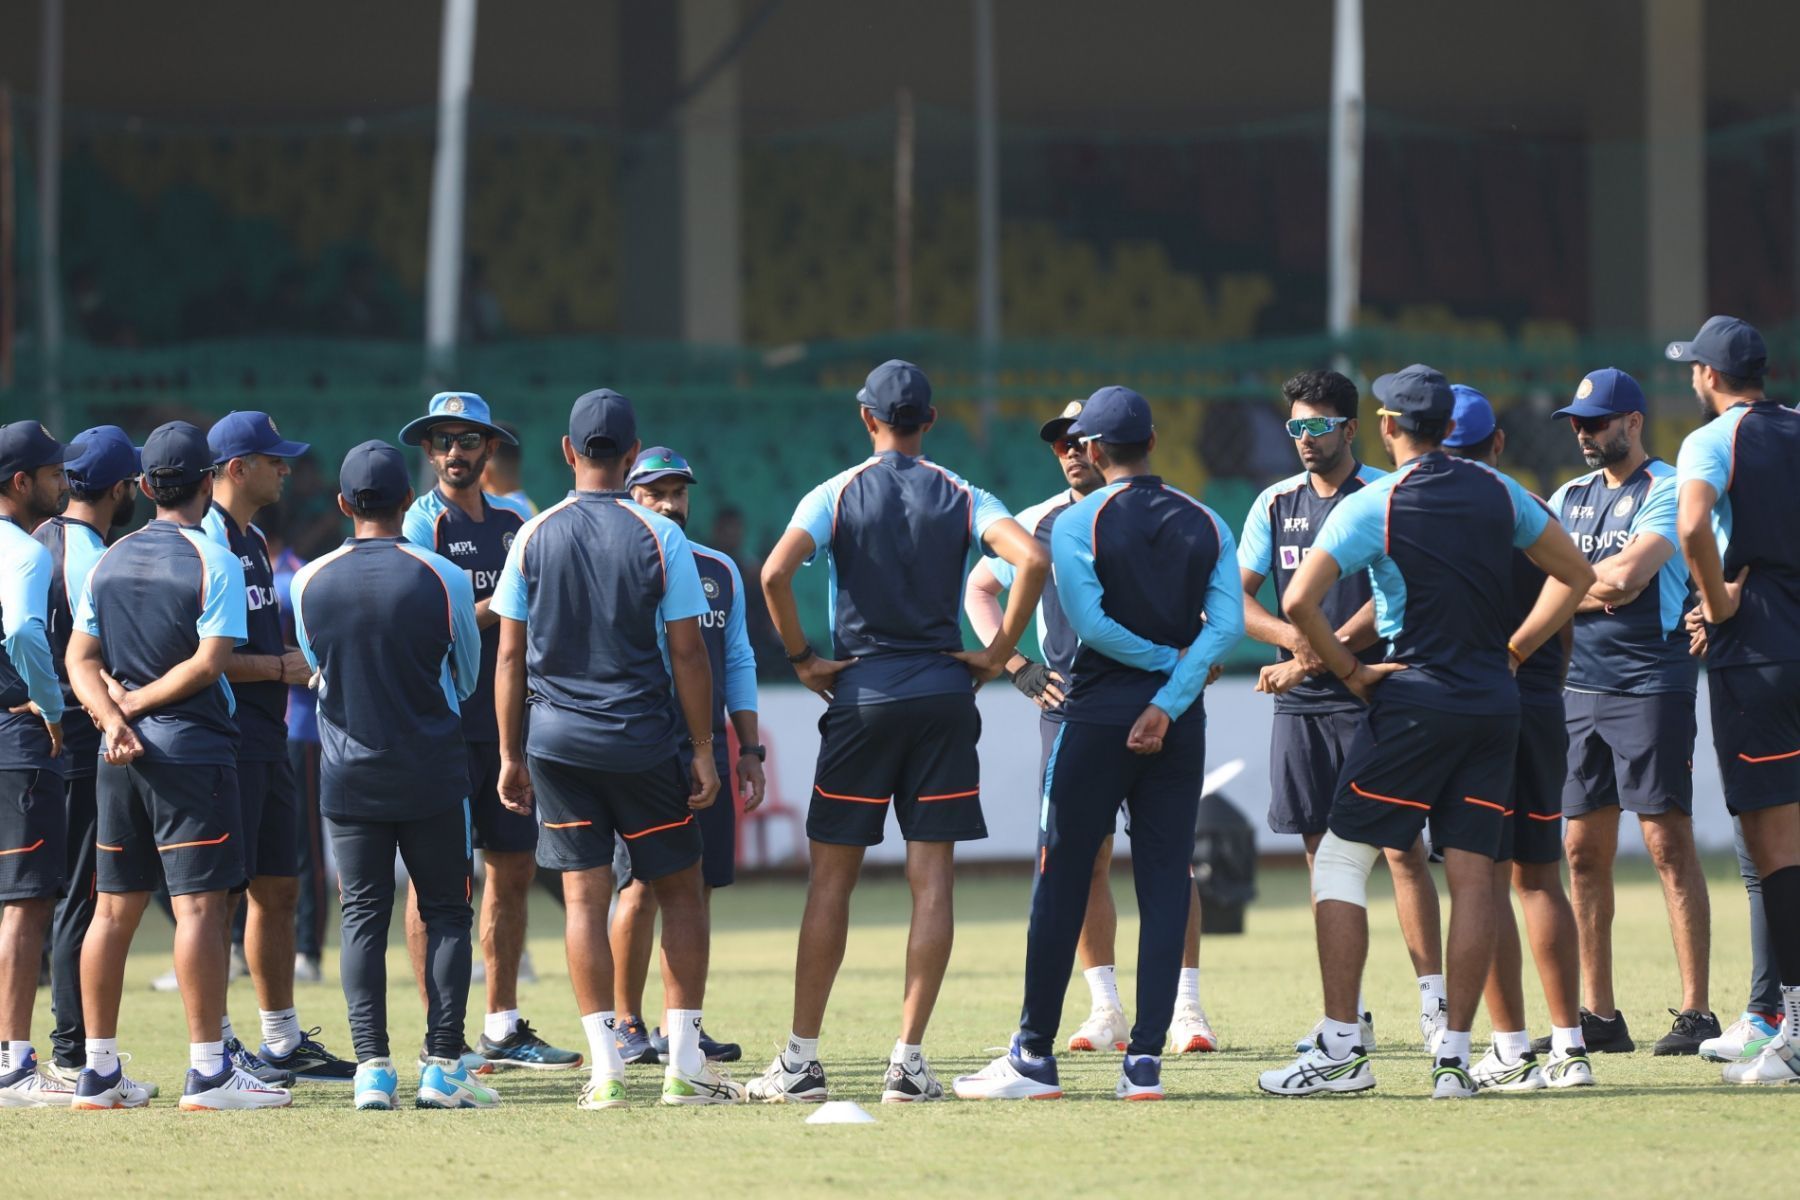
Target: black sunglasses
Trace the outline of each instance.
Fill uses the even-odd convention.
[[[472,451],[481,447],[486,439],[487,435],[477,431],[466,431],[458,434],[442,433],[428,434],[427,439],[430,444],[440,451],[449,451],[453,446],[466,450]]]
[[[1594,434],[1603,432],[1619,419],[1621,413],[1598,417],[1583,417],[1571,416],[1569,419],[1572,427],[1576,432]]]
[[[1053,447],[1058,457],[1062,457],[1081,448],[1083,442],[1078,438],[1065,436],[1053,442]]]

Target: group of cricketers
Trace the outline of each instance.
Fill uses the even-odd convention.
[[[1041,428],[1069,486],[1020,514],[925,455],[932,386],[913,363],[882,363],[856,395],[872,455],[808,491],[752,587],[760,586],[796,678],[823,699],[790,1030],[763,1073],[741,1082],[719,1067],[742,1053],[704,1031],[712,890],[733,883],[737,814],[761,803],[765,786],[743,579],[730,558],[686,538],[691,465],[676,449],[643,445],[632,401],[609,388],[576,399],[561,447],[573,490],[540,513],[483,489],[484,468],[518,440],[474,393],[441,392],[397,440],[421,448],[436,485],[415,496],[415,461],[379,439],[353,447],[341,463],[337,504],[353,536],[284,578],[254,516],[280,498],[290,459],[308,452],[259,411],[155,428],[140,447],[113,425],[60,442],[34,420],[0,426],[0,1107],[138,1108],[158,1092],[127,1074],[119,1021],[126,957],[152,894],[167,894],[190,1045],[183,1110],[282,1108],[296,1079],[346,1083],[357,1109],[393,1109],[401,1090],[387,1014],[386,946],[403,862],[405,933],[427,1023],[413,1102],[427,1108],[492,1108],[495,1069],[588,1070],[579,1108],[624,1107],[627,1063],[663,1063],[662,1103],[820,1102],[830,1095],[820,1042],[864,854],[897,819],[912,902],[899,1027],[879,1098],[912,1103],[946,1096],[922,1048],[952,951],[955,844],[984,837],[975,690],[1004,675],[1041,710],[1041,804],[1019,1026],[1004,1054],[947,1089],[966,1099],[1055,1099],[1063,994],[1079,958],[1093,1003],[1066,1050],[1122,1052],[1118,1098],[1160,1100],[1163,1056],[1218,1048],[1199,996],[1198,897],[1190,871],[1205,755],[1204,690],[1243,634],[1277,648],[1256,689],[1274,695],[1269,826],[1301,837],[1311,874],[1324,1015],[1259,1087],[1286,1097],[1373,1088],[1374,1018],[1362,1000],[1368,874],[1385,858],[1419,988],[1419,1026],[1436,1098],[1593,1085],[1591,1054],[1635,1047],[1611,989],[1612,866],[1621,811],[1636,813],[1666,897],[1683,999],[1656,1051],[1722,1060],[1733,1083],[1800,1083],[1800,511],[1784,473],[1800,453],[1800,414],[1763,396],[1764,342],[1744,321],[1718,316],[1667,355],[1687,364],[1706,420],[1670,467],[1645,450],[1646,398],[1627,373],[1594,370],[1563,409],[1588,470],[1543,502],[1500,471],[1506,437],[1484,395],[1420,364],[1373,381],[1386,474],[1356,458],[1361,397],[1343,374],[1308,370],[1283,387],[1301,471],[1259,496],[1238,539],[1210,508],[1152,473],[1156,427],[1146,398],[1117,385],[1070,404]],[[1691,822],[1697,675],[1706,663],[1714,739],[1752,905],[1755,983],[1743,1016],[1722,1030],[1708,999],[1709,912]],[[295,1010],[295,917],[309,820],[287,749],[289,690],[317,704],[317,814],[337,867],[350,1057],[328,1051]],[[527,896],[540,867],[559,879],[569,971],[588,1053],[550,1046],[518,1011]],[[1124,810],[1140,918],[1134,1014],[1128,1020],[1114,973],[1111,837]],[[262,1038],[250,1051],[225,1011],[233,922],[240,904]],[[794,595],[803,567],[823,559],[831,643],[809,644]],[[1552,1020],[1548,1038],[1529,1036],[1514,891]],[[39,961],[50,950],[55,1053],[41,1064],[30,1039]],[[477,1044],[464,1034],[477,935],[488,997]],[[641,1010],[659,916],[664,1013],[652,1028]],[[1470,1029],[1485,997],[1494,1041],[1477,1060]],[[1442,862],[1451,905],[1444,923],[1429,862]],[[1034,622],[1043,662],[1017,650]],[[963,649],[963,612],[984,644]]]

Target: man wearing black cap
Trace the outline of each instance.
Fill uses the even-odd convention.
[[[73,690],[105,736],[97,782],[98,902],[81,961],[87,1060],[71,1103],[76,1110],[137,1107],[149,1098],[125,1086],[117,1045],[119,1003],[130,944],[152,889],[165,883],[176,919],[175,959],[190,1035],[190,1065],[180,1106],[184,1109],[255,1109],[288,1105],[289,1092],[267,1085],[229,1060],[221,1035],[228,969],[229,893],[247,883],[236,767],[238,732],[224,670],[233,650],[247,639],[243,566],[199,527],[213,495],[213,452],[201,430],[178,420],[155,429],[144,445],[142,489],[156,502],[155,519],[109,548],[90,571],[75,613],[66,660]]]
[[[883,1102],[940,1099],[943,1091],[922,1053],[922,1042],[952,948],[953,845],[987,836],[979,798],[977,686],[1000,675],[1031,617],[1048,573],[1048,555],[994,497],[922,456],[922,438],[936,418],[927,376],[914,364],[892,359],[872,370],[858,398],[873,456],[811,490],[763,567],[762,584],[776,625],[799,680],[828,701],[807,824],[812,868],[797,952],[794,1015],[788,1040],[763,1075],[750,1084],[750,1098],[766,1102],[821,1101],[828,1091],[816,1043],[847,935],[850,897],[867,847],[880,843],[890,800],[906,843],[913,904],[901,1029],[884,1078]],[[1002,626],[985,651],[962,651],[958,605],[971,549],[1004,557],[1017,571]],[[806,642],[792,587],[797,571],[823,554],[833,601],[833,656],[822,657]]]
[[[563,453],[574,474],[575,492],[526,523],[510,550],[491,604],[502,623],[495,682],[501,758],[500,798],[514,812],[538,811],[538,865],[563,871],[569,973],[592,1056],[593,1075],[576,1102],[583,1109],[617,1108],[626,1104],[607,930],[615,835],[626,841],[634,877],[653,886],[663,918],[662,944],[669,1053],[661,1099],[672,1106],[741,1102],[744,1088],[707,1062],[700,1041],[710,936],[700,868],[702,845],[696,812],[715,802],[720,783],[713,756],[712,680],[699,620],[710,612],[689,544],[679,526],[633,502],[622,485],[640,447],[631,400],[608,388],[583,394],[573,405]],[[683,738],[695,751],[686,770],[679,749]],[[528,740],[523,726],[528,692],[531,711]]]
[[[1434,845],[1444,851],[1452,904],[1446,960],[1447,1020],[1434,1052],[1434,1098],[1467,1098],[1477,1093],[1470,1071],[1470,1033],[1493,953],[1494,867],[1510,795],[1520,713],[1514,670],[1567,622],[1594,579],[1592,569],[1545,508],[1513,480],[1484,465],[1444,455],[1441,442],[1453,429],[1454,394],[1441,372],[1419,364],[1375,380],[1383,443],[1398,468],[1339,503],[1282,598],[1284,615],[1301,630],[1324,665],[1358,697],[1373,697],[1366,724],[1346,757],[1312,874],[1326,1014],[1317,1041],[1293,1063],[1260,1076],[1262,1090],[1281,1095],[1360,1091],[1375,1085],[1355,1006],[1367,949],[1366,878],[1382,850],[1410,847],[1431,820]],[[1321,604],[1342,575],[1371,568],[1379,633],[1391,643],[1386,663],[1362,664],[1338,639]],[[1521,549],[1550,576],[1525,622],[1513,621],[1513,549]]]
[[[69,496],[63,465],[84,452],[83,444],[62,445],[34,420],[0,426],[0,625],[5,639],[0,647],[0,1107],[36,1107],[68,1103],[69,1089],[40,1068],[29,1036],[44,940],[66,880],[63,792],[63,696],[49,639],[52,563],[48,551],[30,536],[33,529],[62,510]]]
[[[266,412],[234,411],[214,423],[207,436],[215,457],[214,496],[201,527],[242,564],[247,604],[247,643],[228,658],[224,675],[232,686],[238,730],[238,789],[243,811],[244,856],[250,879],[245,927],[246,961],[256,989],[262,1037],[259,1053],[251,1055],[237,1038],[227,1014],[223,1030],[228,1052],[264,1080],[286,1076],[330,1082],[349,1082],[355,1066],[335,1056],[303,1032],[294,1002],[295,914],[298,898],[300,811],[298,786],[287,756],[287,686],[305,683],[311,674],[300,651],[288,648],[276,597],[272,556],[265,536],[252,522],[259,511],[280,501],[290,470],[287,460],[307,453],[309,445],[286,439]]]
[[[317,671],[322,764],[320,805],[339,870],[342,902],[342,976],[356,1056],[353,1104],[359,1109],[392,1109],[397,1083],[388,1037],[385,957],[395,893],[393,863],[398,852],[412,881],[428,936],[428,1036],[416,1103],[431,1108],[489,1108],[499,1101],[460,1061],[470,969],[471,881],[467,766],[459,707],[474,693],[481,646],[468,579],[453,563],[402,538],[402,517],[413,497],[404,456],[386,443],[370,440],[349,451],[340,470],[339,509],[353,521],[354,536],[296,573],[291,592],[297,638],[308,665]]]
[[[69,483],[69,502],[64,512],[41,523],[32,535],[49,552],[51,563],[48,633],[59,676],[63,678],[66,827],[65,861],[68,884],[51,926],[52,1002],[56,1020],[53,1036],[54,1057],[45,1069],[72,1092],[85,1058],[79,964],[82,944],[95,909],[95,783],[101,736],[68,684],[65,657],[73,621],[73,611],[89,572],[106,548],[106,534],[132,523],[141,467],[138,451],[121,428],[108,425],[89,429],[77,437],[84,451],[65,465]]]
[[[1112,839],[1109,835],[1096,856],[1077,958],[1090,992],[1090,1015],[1071,1035],[1066,1046],[1071,1053],[1123,1048],[1130,1034],[1117,984],[1116,959],[1117,914],[1111,886]],[[1006,672],[1016,688],[1040,708],[1040,780],[1049,764],[1050,750],[1064,720],[1063,705],[1078,640],[1058,600],[1054,577],[1046,578],[1036,615],[1038,642],[1045,661],[1036,663],[1015,651]],[[1083,407],[1076,399],[1040,428],[1040,440],[1049,443],[1068,487],[1020,512],[1014,519],[1048,552],[1054,523],[1065,512],[1105,483],[1103,477],[1086,459],[1080,441],[1067,433]],[[1175,1053],[1211,1052],[1218,1043],[1199,999],[1199,900],[1195,892],[1170,1043]],[[992,640],[1003,622],[1000,595],[1012,585],[1015,573],[1005,560],[983,556],[964,585],[964,610],[976,635],[984,644]]]
[[[1062,1096],[1054,1055],[1056,1032],[1090,890],[1093,858],[1113,828],[1121,800],[1126,808],[1140,921],[1136,1019],[1114,1093],[1121,1100],[1161,1100],[1161,1058],[1175,1006],[1183,943],[1192,905],[1191,863],[1205,749],[1202,691],[1209,672],[1243,635],[1242,600],[1231,533],[1212,511],[1148,471],[1156,438],[1149,406],[1141,394],[1112,385],[1090,395],[1068,432],[1107,483],[1070,509],[1051,534],[1060,601],[1080,644],[1073,661],[1065,714],[1044,778],[1038,875],[1032,897],[1021,1021],[1007,1053],[953,1085],[961,1099],[1048,1099]]]
[[[498,617],[490,611],[491,598],[509,549],[526,518],[482,489],[483,472],[501,446],[517,446],[516,436],[493,421],[487,401],[471,392],[444,392],[431,397],[427,414],[408,423],[399,433],[401,444],[421,445],[439,484],[413,503],[406,514],[405,535],[411,542],[446,558],[465,571],[473,589],[482,642],[480,679],[462,714],[468,754],[475,847],[482,852],[484,871],[480,927],[487,1004],[477,1052],[484,1067],[579,1068],[583,1056],[548,1044],[519,1013],[518,988],[527,932],[528,896],[535,872],[536,824],[530,817],[509,811],[500,803],[497,791],[499,757],[492,684],[499,637]],[[423,987],[424,937],[413,893],[409,892],[407,934],[415,971]]]
[[[1711,908],[1692,828],[1692,777],[1697,669],[1683,624],[1688,592],[1687,568],[1676,552],[1676,468],[1648,454],[1642,443],[1647,417],[1644,393],[1629,373],[1605,367],[1583,377],[1570,403],[1552,415],[1568,419],[1589,472],[1565,484],[1550,497],[1550,507],[1595,568],[1597,579],[1577,613],[1565,697],[1569,742],[1563,801],[1572,898],[1580,933],[1581,976],[1587,999],[1581,1015],[1582,1034],[1590,1052],[1629,1052],[1635,1045],[1614,1001],[1611,934],[1614,860],[1622,811],[1633,812],[1662,883],[1684,995],[1673,1028],[1655,1044],[1656,1055],[1687,1055],[1722,1031],[1708,1004]]]
[[[1800,500],[1793,486],[1794,463],[1800,460],[1800,414],[1769,399],[1762,392],[1767,349],[1755,328],[1733,317],[1715,316],[1705,323],[1693,341],[1671,343],[1668,358],[1692,364],[1692,385],[1708,423],[1685,439],[1678,457],[1678,537],[1703,612],[1713,730],[1727,807],[1738,820],[1744,843],[1759,874],[1783,1009],[1781,1026],[1755,1057],[1723,1068],[1727,1082],[1753,1084],[1800,1083],[1800,689]]]

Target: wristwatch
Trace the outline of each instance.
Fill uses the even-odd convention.
[[[799,665],[814,656],[815,652],[808,642],[799,652],[785,655],[790,664]]]
[[[765,745],[757,744],[755,745],[739,745],[739,756],[753,756],[766,764],[767,752]]]

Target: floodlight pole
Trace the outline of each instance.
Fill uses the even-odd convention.
[[[37,172],[38,204],[37,290],[38,294],[37,335],[41,365],[44,420],[59,434],[64,434],[60,376],[63,330],[59,256],[60,178],[64,41],[63,0],[43,0],[40,51]]]
[[[440,376],[454,369],[457,340],[463,248],[467,108],[472,76],[477,0],[444,0],[437,135],[431,198],[426,283],[426,373]]]
[[[1327,328],[1336,347],[1340,365],[1347,359],[1347,337],[1354,330],[1359,302],[1362,240],[1362,186],[1365,128],[1363,23],[1362,0],[1335,0],[1329,178],[1330,196]]]
[[[975,88],[978,240],[977,273],[977,319],[983,362],[983,386],[981,402],[984,429],[995,408],[995,356],[1001,334],[999,173],[998,169],[997,108],[993,0],[974,0]]]

